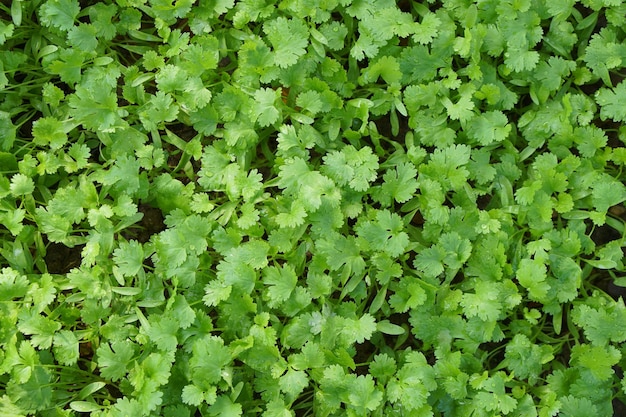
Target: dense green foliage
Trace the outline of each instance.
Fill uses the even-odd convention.
[[[0,5],[0,416],[174,417],[228,416],[608,417],[625,393],[626,308],[619,294],[624,283],[626,127],[626,5],[620,0],[446,0],[425,2],[376,0],[175,0],[16,0]]]

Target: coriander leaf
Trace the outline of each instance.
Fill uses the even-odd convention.
[[[143,110],[138,111],[139,117],[145,128],[149,131],[155,130],[165,122],[170,122],[176,119],[179,112],[179,106],[175,103],[173,98],[170,94],[159,91],[154,96],[150,97],[150,100],[143,106]]]
[[[298,62],[298,58],[305,54],[308,43],[309,32],[305,23],[299,19],[288,19],[284,17],[280,17],[267,21],[263,25],[263,30],[271,44],[274,50],[274,61],[276,65],[282,68],[290,67]]]
[[[474,286],[475,293],[464,293],[460,303],[466,316],[469,317],[477,316],[482,320],[486,322],[490,321],[492,322],[498,320],[501,314],[502,308],[498,287],[491,282],[479,281]]]
[[[464,166],[469,162],[471,154],[471,147],[461,144],[459,145],[454,145],[440,149],[436,149],[432,154],[430,160],[426,165],[422,166],[420,173],[426,175],[432,179],[439,182],[444,186],[450,187],[453,190],[457,190],[463,187],[469,175],[469,171]]]
[[[174,352],[178,343],[177,338],[177,333],[180,327],[178,322],[174,317],[162,316],[158,316],[156,317],[150,317],[149,322],[150,326],[145,331],[150,338],[161,351],[170,352]]]
[[[155,77],[156,82],[159,90],[164,93],[171,93],[177,91],[181,91],[185,89],[189,82],[187,72],[179,66],[175,65],[167,64],[160,67],[158,72]]]
[[[427,402],[430,392],[435,390],[437,387],[435,380],[434,370],[428,364],[422,352],[412,351],[405,356],[405,363],[387,385],[387,395],[391,403],[399,403],[405,408],[410,411],[415,410],[420,410],[420,413],[428,415],[431,409]]]
[[[268,305],[272,307],[280,306],[279,305],[290,297],[297,283],[297,277],[295,271],[291,265],[286,264],[280,267],[268,266],[263,271],[263,282],[268,286],[267,295]]]
[[[56,361],[68,366],[76,364],[80,356],[79,349],[79,341],[75,334],[68,330],[62,330],[54,336],[53,343],[53,349]]]
[[[377,389],[373,377],[370,375],[360,375],[350,385],[350,392],[348,399],[351,405],[356,409],[358,414],[364,415],[377,409],[383,398],[383,392]]]
[[[266,127],[278,121],[280,117],[280,110],[276,107],[276,103],[279,101],[281,94],[281,88],[274,90],[270,88],[258,89],[254,94],[255,103],[252,108],[252,119],[257,122],[261,127]]]
[[[424,304],[427,300],[427,296],[425,291],[418,281],[406,276],[401,278],[400,282],[394,289],[395,293],[389,298],[389,304],[397,313],[405,313],[410,310]]]
[[[110,23],[115,19],[118,12],[118,7],[114,4],[109,4],[97,3],[90,7],[89,8],[89,14],[91,22],[96,31],[96,36],[108,40],[112,40],[115,36],[117,31],[116,25]]]
[[[594,33],[584,51],[583,58],[594,75],[601,77],[606,85],[612,85],[611,78],[608,71],[620,67],[623,63],[623,45],[621,40],[617,38],[617,35],[612,28],[604,28],[598,33]]]
[[[78,49],[72,48],[63,48],[58,56],[59,59],[52,60],[51,62],[44,62],[46,70],[51,72],[51,73],[59,75],[62,81],[72,86],[81,80],[81,75],[82,67],[87,57],[87,53]]]
[[[353,236],[344,236],[334,231],[315,242],[316,246],[320,254],[323,255],[327,263],[331,270],[337,270],[345,265],[353,274],[358,275],[363,272],[366,265],[365,261],[361,255],[357,239]]]
[[[459,120],[464,123],[469,121],[474,115],[473,110],[475,106],[471,94],[464,94],[456,101],[458,102],[454,103],[447,97],[442,97],[441,100],[445,108],[450,119],[455,120]]]
[[[127,126],[127,122],[121,118],[127,115],[125,111],[118,109],[117,102],[117,96],[113,91],[102,86],[98,88],[93,88],[77,86],[75,93],[69,96],[68,102],[71,115],[79,122],[88,129],[95,131],[112,132]]]
[[[511,127],[505,114],[500,111],[489,111],[479,115],[472,120],[467,130],[468,136],[475,140],[483,146],[489,145],[495,142],[501,142],[505,140],[511,131]]]
[[[435,13],[429,12],[422,19],[415,31],[415,33],[413,36],[413,40],[422,44],[427,44],[432,42],[437,36],[439,32],[439,28],[442,22],[439,18]]]
[[[451,60],[451,56],[446,54],[446,50],[430,50],[426,45],[418,45],[403,48],[400,54],[400,70],[409,83],[418,82],[427,82],[433,80],[437,75],[437,71],[441,68],[445,68],[450,65]],[[416,85],[409,85],[406,90],[405,97],[411,97],[410,91],[417,87]]]
[[[278,384],[282,392],[283,392],[294,397],[301,393],[309,384],[308,376],[305,372],[301,370],[297,370],[290,368],[284,375],[280,377]]]
[[[307,213],[303,204],[298,200],[293,200],[291,204],[288,212],[282,212],[277,214],[274,218],[274,220],[279,227],[284,228],[294,228],[302,225],[307,217]]]
[[[575,366],[579,366],[587,370],[599,381],[608,381],[614,374],[613,367],[619,362],[622,356],[619,350],[612,346],[591,346],[587,344],[581,344],[573,346],[571,354],[571,361]]]
[[[135,345],[131,342],[127,340],[122,341],[115,341],[110,344],[106,343],[101,344],[96,351],[97,355],[97,360],[101,375],[114,381],[122,379],[130,369],[131,363],[135,354]]]
[[[53,26],[66,31],[74,26],[74,22],[80,11],[80,6],[78,0],[47,0],[39,9],[39,13],[41,21],[45,26]]]
[[[420,251],[414,259],[413,264],[416,269],[424,273],[426,277],[435,278],[444,272],[444,266],[443,261],[445,258],[447,252],[437,245],[433,245]]]
[[[527,50],[520,48],[509,48],[505,54],[505,64],[512,70],[516,72],[521,72],[534,69],[539,62],[540,56],[538,52],[533,50]]]
[[[382,210],[377,212],[375,222],[365,222],[357,226],[356,230],[359,236],[367,242],[374,250],[383,251],[394,257],[401,255],[406,249],[409,243],[409,238],[406,232],[404,232],[404,226],[400,216],[387,210]]]
[[[366,191],[369,187],[370,183],[375,180],[377,176],[378,162],[377,156],[372,152],[371,148],[366,146],[358,150],[349,144],[340,151],[335,151],[327,154],[323,157],[324,165],[321,171],[340,185],[349,185],[354,191]]]
[[[400,66],[395,57],[387,56],[383,56],[363,70],[362,76],[360,81],[363,85],[376,82],[380,76],[387,84],[399,83],[402,78],[402,73],[400,70]]]
[[[0,270],[0,302],[11,301],[16,298],[20,298],[24,296],[28,290],[29,282],[26,276],[20,275],[18,272],[11,268],[5,267]]]
[[[96,27],[90,24],[81,23],[77,26],[72,26],[68,32],[68,36],[67,37],[69,44],[83,51],[87,52],[95,50],[98,45],[98,41],[96,37],[97,31]]]
[[[390,206],[394,200],[399,203],[403,203],[411,199],[418,187],[418,182],[416,178],[417,172],[414,165],[410,162],[401,162],[393,169],[388,169],[383,176],[384,183],[380,186],[376,186],[373,193],[375,200],[386,206]]]
[[[321,100],[321,94],[314,90],[309,90],[301,93],[297,95],[296,101],[296,105],[307,111],[313,117],[323,109],[323,104]]]
[[[531,342],[528,337],[522,334],[516,334],[513,338],[507,345],[505,349],[505,358],[504,362],[509,370],[515,373],[517,377],[524,379],[528,378],[530,383],[535,383],[539,377],[543,370],[543,365],[554,359],[552,348],[550,345],[538,345]]]
[[[215,336],[205,335],[194,342],[192,346],[192,355],[189,361],[189,367],[193,383],[204,390],[208,389],[211,385],[215,384],[221,380],[223,376],[222,369],[231,362],[231,354],[221,338]]]
[[[626,340],[626,309],[623,303],[615,303],[608,306],[595,308],[584,304],[576,305],[572,313],[573,322],[577,325],[582,327],[588,340],[597,345],[605,345],[611,342],[620,343]]]
[[[181,398],[183,403],[191,405],[198,406],[204,402],[208,404],[212,404],[216,401],[217,397],[216,392],[217,394],[216,387],[208,387],[205,392],[197,386],[192,384],[193,385],[187,385],[183,388]]]
[[[569,395],[559,398],[561,405],[558,415],[565,417],[583,417],[593,415],[598,415],[598,409],[594,403],[588,398]]]
[[[36,366],[28,379],[22,383],[17,383],[13,380],[9,381],[6,387],[6,393],[11,400],[15,401],[20,407],[19,417],[23,416],[25,411],[29,414],[37,414],[36,411],[42,411],[47,409],[51,406],[53,399],[53,386],[51,374],[42,366]]]
[[[359,343],[363,343],[365,340],[369,340],[373,333],[377,330],[376,321],[374,317],[367,313],[358,319],[346,319],[345,326],[342,331],[347,336],[349,340]]]
[[[3,138],[3,142],[0,145],[0,150],[5,151],[10,151],[16,138],[17,127],[12,123],[11,117],[9,113],[4,111],[0,111],[0,134]],[[0,157],[2,157],[3,166],[9,167],[9,165],[4,158],[9,157],[10,154],[0,153]]]
[[[144,253],[142,245],[138,242],[132,239],[129,243],[124,241],[120,242],[119,247],[114,250],[113,254],[113,258],[118,267],[118,269],[122,275],[129,277],[135,276],[143,268]]]
[[[597,91],[595,95],[596,102],[600,105],[600,115],[603,120],[610,118],[617,122],[622,121],[622,122],[626,121],[626,110],[623,104],[626,100],[626,82],[621,82],[612,90],[604,88]]]
[[[20,197],[26,195],[32,194],[35,189],[35,185],[33,180],[27,176],[21,173],[17,173],[11,177],[10,190],[12,195],[16,197]]]
[[[214,404],[213,404],[208,407],[208,411],[209,415],[213,416],[226,417],[238,417],[242,415],[242,405],[238,403],[234,403],[228,396],[223,395],[219,395]]]
[[[337,51],[343,49],[346,37],[348,33],[348,28],[342,23],[337,21],[333,21],[329,23],[325,23],[320,26],[319,30],[325,38],[327,42],[327,46],[330,50]]]
[[[606,213],[610,207],[618,204],[625,200],[626,200],[626,186],[621,182],[616,180],[607,174],[603,174],[598,176],[597,180],[593,186],[592,195],[592,202],[597,211],[601,213]]]
[[[39,146],[50,146],[50,148],[54,150],[62,148],[67,142],[68,138],[64,123],[53,117],[44,117],[36,120],[32,126],[32,134],[34,139],[34,143]]]
[[[185,18],[192,8],[194,1],[192,0],[148,0],[151,6],[150,9],[154,14],[155,17],[160,18],[167,22],[174,22],[176,18]]]
[[[519,264],[516,276],[519,282],[524,288],[528,289],[530,298],[534,300],[540,301],[545,298],[550,287],[546,281],[547,275],[547,266],[539,259],[522,259]]]

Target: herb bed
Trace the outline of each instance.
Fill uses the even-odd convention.
[[[317,1],[210,0],[16,0],[0,6],[0,414],[4,416],[268,416],[578,417],[623,415],[626,386],[623,374],[626,334],[624,291],[626,120],[626,4],[619,0],[444,0],[440,1],[336,0]]]

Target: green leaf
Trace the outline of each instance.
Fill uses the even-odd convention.
[[[358,245],[357,240],[354,236],[343,236],[336,232],[331,232],[326,236],[316,241],[316,247],[319,253],[325,257],[325,260],[332,272],[340,269],[344,266],[353,274],[360,275],[365,268],[366,264],[362,256]]]
[[[106,343],[100,345],[97,350],[97,361],[101,374],[104,378],[108,378],[114,381],[122,379],[131,368],[135,354],[135,345],[131,342],[127,340],[115,341],[110,344]]]
[[[387,56],[383,56],[377,60],[372,64],[363,70],[362,80],[362,84],[375,83],[380,76],[387,84],[399,83],[402,78],[402,73],[400,70],[400,65],[395,57]]]
[[[356,320],[346,320],[346,325],[343,331],[347,336],[351,340],[355,341],[358,343],[362,343],[366,340],[369,340],[372,335],[377,329],[376,321],[374,317],[367,313],[366,312],[363,316]]]
[[[276,107],[276,103],[279,101],[282,90],[280,88],[275,90],[268,88],[257,90],[254,94],[255,103],[252,109],[252,119],[258,123],[261,127],[266,127],[278,121],[280,117],[280,110]]]
[[[524,379],[528,378],[530,384],[536,382],[543,370],[543,365],[554,359],[552,348],[548,345],[538,345],[531,342],[528,337],[522,334],[516,334],[511,341],[507,345],[505,351],[505,358],[504,362],[509,370],[513,371],[516,377]]]
[[[36,366],[28,379],[23,383],[17,384],[11,380],[6,388],[6,392],[11,400],[23,410],[27,411],[27,414],[37,414],[34,412],[45,410],[51,406],[53,399],[53,386],[51,376],[47,370],[41,366]]]
[[[80,10],[79,2],[76,0],[47,0],[39,9],[39,13],[41,21],[45,26],[53,26],[66,31],[73,27]]]
[[[404,328],[395,324],[392,323],[387,320],[384,320],[377,323],[377,330],[384,334],[393,335],[395,336],[404,334],[406,332]]]
[[[77,26],[72,26],[68,32],[68,42],[73,46],[83,51],[87,52],[95,50],[98,45],[98,41],[96,37],[97,31],[96,27],[90,24],[81,23]]]
[[[606,85],[612,85],[611,78],[608,71],[617,68],[623,64],[623,47],[622,42],[618,39],[614,30],[609,29],[607,30],[602,30],[598,33],[594,33],[585,50],[583,57],[588,67],[592,70],[593,74],[601,78]],[[593,15],[597,20],[597,14]]]
[[[16,197],[21,197],[26,195],[30,195],[35,189],[34,181],[30,178],[23,174],[19,173],[11,176],[10,190],[12,195]]]
[[[332,179],[339,185],[349,185],[354,191],[366,191],[369,187],[370,183],[377,178],[378,158],[373,153],[370,147],[364,147],[358,150],[349,144],[340,151],[335,151],[323,156],[324,164],[322,171]]]
[[[387,395],[390,402],[394,404],[398,403],[408,410],[419,410],[427,415],[430,407],[427,403],[430,391],[434,391],[437,386],[434,376],[434,371],[428,364],[422,353],[414,351],[407,353],[405,359],[405,363],[387,385]]]
[[[34,121],[32,132],[35,144],[39,146],[43,146],[45,147],[50,146],[51,149],[59,149],[63,147],[67,141],[67,132],[64,123],[53,117],[43,117]]]
[[[295,64],[298,62],[298,58],[305,54],[309,35],[308,29],[305,23],[299,19],[288,19],[284,17],[279,17],[275,19],[266,21],[263,25],[263,30],[271,44],[274,50],[274,64],[282,68],[286,68]]]
[[[419,252],[415,258],[413,264],[416,269],[424,273],[426,277],[434,278],[443,273],[444,269],[443,259],[445,259],[446,253],[442,248],[434,244],[432,247],[426,248]]]
[[[269,307],[275,307],[280,305],[290,297],[297,284],[297,276],[294,269],[291,265],[284,265],[280,267],[268,266],[263,271],[263,282],[269,286],[266,293]]]
[[[610,118],[616,121],[626,121],[626,111],[624,108],[623,104],[626,99],[626,82],[621,82],[612,90],[604,88],[597,91],[595,95],[596,101],[600,106],[600,115],[603,120]]]
[[[181,398],[183,403],[196,406],[200,406],[204,402],[210,405],[214,403],[217,399],[216,388],[214,387],[210,387],[204,391],[200,388],[194,385],[186,385],[183,389]]]
[[[192,350],[192,355],[189,361],[189,367],[194,384],[205,390],[222,379],[222,369],[231,362],[231,355],[228,348],[224,346],[223,340],[216,336],[207,336],[198,339],[193,343]]]
[[[121,118],[127,115],[125,111],[118,109],[116,93],[104,86],[97,88],[90,88],[77,85],[75,94],[70,95],[68,100],[70,111],[74,118],[86,128],[95,131],[114,132],[127,126],[127,122]]]
[[[617,205],[626,199],[626,186],[621,182],[607,175],[601,175],[596,181],[593,186],[592,195],[592,202],[597,211],[601,213],[606,213],[610,207]]]
[[[231,417],[238,417],[242,415],[242,408],[241,404],[232,402],[232,400],[227,396],[223,395],[219,395],[214,404],[208,407],[208,411],[210,416]]]
[[[287,408],[283,400],[276,399],[268,402],[266,410],[262,414],[263,417],[290,417],[293,415],[291,409]]]
[[[75,334],[68,330],[62,330],[54,336],[53,343],[53,350],[57,361],[65,365],[72,365],[76,364],[80,355],[79,350],[79,341]]]
[[[0,301],[3,302],[11,301],[14,299],[23,297],[27,293],[29,282],[26,276],[20,275],[18,272],[11,268],[5,267],[0,272]]]
[[[113,258],[117,266],[119,271],[123,276],[130,277],[135,276],[143,268],[144,254],[143,248],[141,244],[135,240],[131,240],[130,242],[121,241],[117,249],[114,250],[113,254]]]
[[[388,169],[383,176],[384,182],[380,188],[376,188],[373,194],[374,198],[385,206],[390,206],[394,200],[399,203],[403,203],[411,199],[418,187],[418,182],[416,178],[417,172],[414,165],[410,162],[401,162],[393,169]]]
[[[7,151],[11,151],[16,135],[17,127],[13,123],[9,113],[4,111],[0,111],[0,136],[4,139],[0,143],[0,150]],[[0,155],[0,161],[3,171],[12,170],[12,164],[9,164],[7,160],[9,155],[13,154],[5,154],[3,151]]]
[[[159,91],[153,97],[152,95],[144,107],[144,109],[139,112],[139,117],[144,127],[149,131],[155,130],[164,123],[175,120],[179,112],[179,106],[175,103],[173,98],[170,94]]]
[[[585,344],[573,346],[571,356],[571,363],[581,367],[589,371],[593,377],[600,381],[607,381],[614,375],[614,371],[613,367],[619,362],[622,356],[619,350],[612,346],[592,346]]]
[[[69,405],[72,410],[82,413],[98,412],[103,409],[101,406],[93,402],[83,401],[72,401]]]
[[[82,67],[88,55],[85,52],[78,49],[70,48],[63,48],[58,56],[59,59],[56,59],[46,64],[47,61],[44,61],[45,68],[52,73],[59,75],[62,81],[70,85],[73,85],[81,80]]]
[[[177,334],[180,327],[178,322],[174,317],[160,316],[152,318],[152,315],[149,319],[149,327],[145,330],[150,339],[152,340],[161,351],[168,352],[174,352],[178,344]]]
[[[406,249],[409,243],[409,239],[408,235],[404,230],[404,225],[400,216],[387,210],[382,210],[377,212],[376,217],[376,222],[365,222],[356,228],[358,235],[366,241],[372,249],[385,252],[394,257],[401,255]]]
[[[395,292],[389,299],[389,305],[397,312],[404,313],[425,303],[427,298],[426,292],[420,284],[412,278],[408,277],[404,277],[400,280],[399,285],[393,287]]]
[[[377,409],[383,398],[383,392],[377,389],[376,388],[374,380],[371,375],[359,375],[354,381],[354,383],[350,384],[350,393],[348,397],[350,404],[356,409],[358,414],[364,415],[364,413],[371,412]]]
[[[51,347],[55,333],[61,329],[62,324],[40,314],[35,311],[31,311],[27,309],[21,309],[18,315],[19,320],[17,326],[18,330],[25,335],[29,335],[32,345],[43,349],[47,349]]]
[[[505,114],[500,111],[489,111],[482,114],[472,120],[467,130],[468,136],[475,140],[483,146],[486,146],[496,142],[501,142],[505,140],[511,131],[511,127]]]
[[[521,259],[516,275],[519,282],[524,288],[528,289],[531,299],[539,301],[545,298],[550,288],[549,284],[546,282],[547,272],[547,267],[540,259]]]
[[[623,303],[614,303],[609,306],[596,308],[583,304],[575,306],[572,315],[573,322],[577,325],[583,328],[585,336],[595,345],[605,345],[611,342],[620,343],[626,340],[626,308]]]
[[[343,23],[336,21],[326,22],[320,26],[319,30],[326,40],[326,46],[331,50],[336,51],[340,50],[344,48],[345,40],[348,33],[348,29]]]
[[[280,377],[279,382],[279,386],[282,392],[291,396],[294,398],[298,395],[309,385],[309,381],[308,376],[304,371],[299,370],[295,370],[290,368],[284,375]]]
[[[150,6],[150,10],[153,12],[155,16],[167,22],[174,22],[177,18],[181,19],[185,18],[190,11],[194,2],[191,0],[179,0],[175,1],[167,0],[149,0]]]

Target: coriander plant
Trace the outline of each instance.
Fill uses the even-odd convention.
[[[626,335],[625,276],[626,218],[626,4],[620,0],[325,0],[310,2],[298,0],[16,0],[0,5],[0,415],[4,416],[180,417],[231,416],[607,417],[624,414]]]

